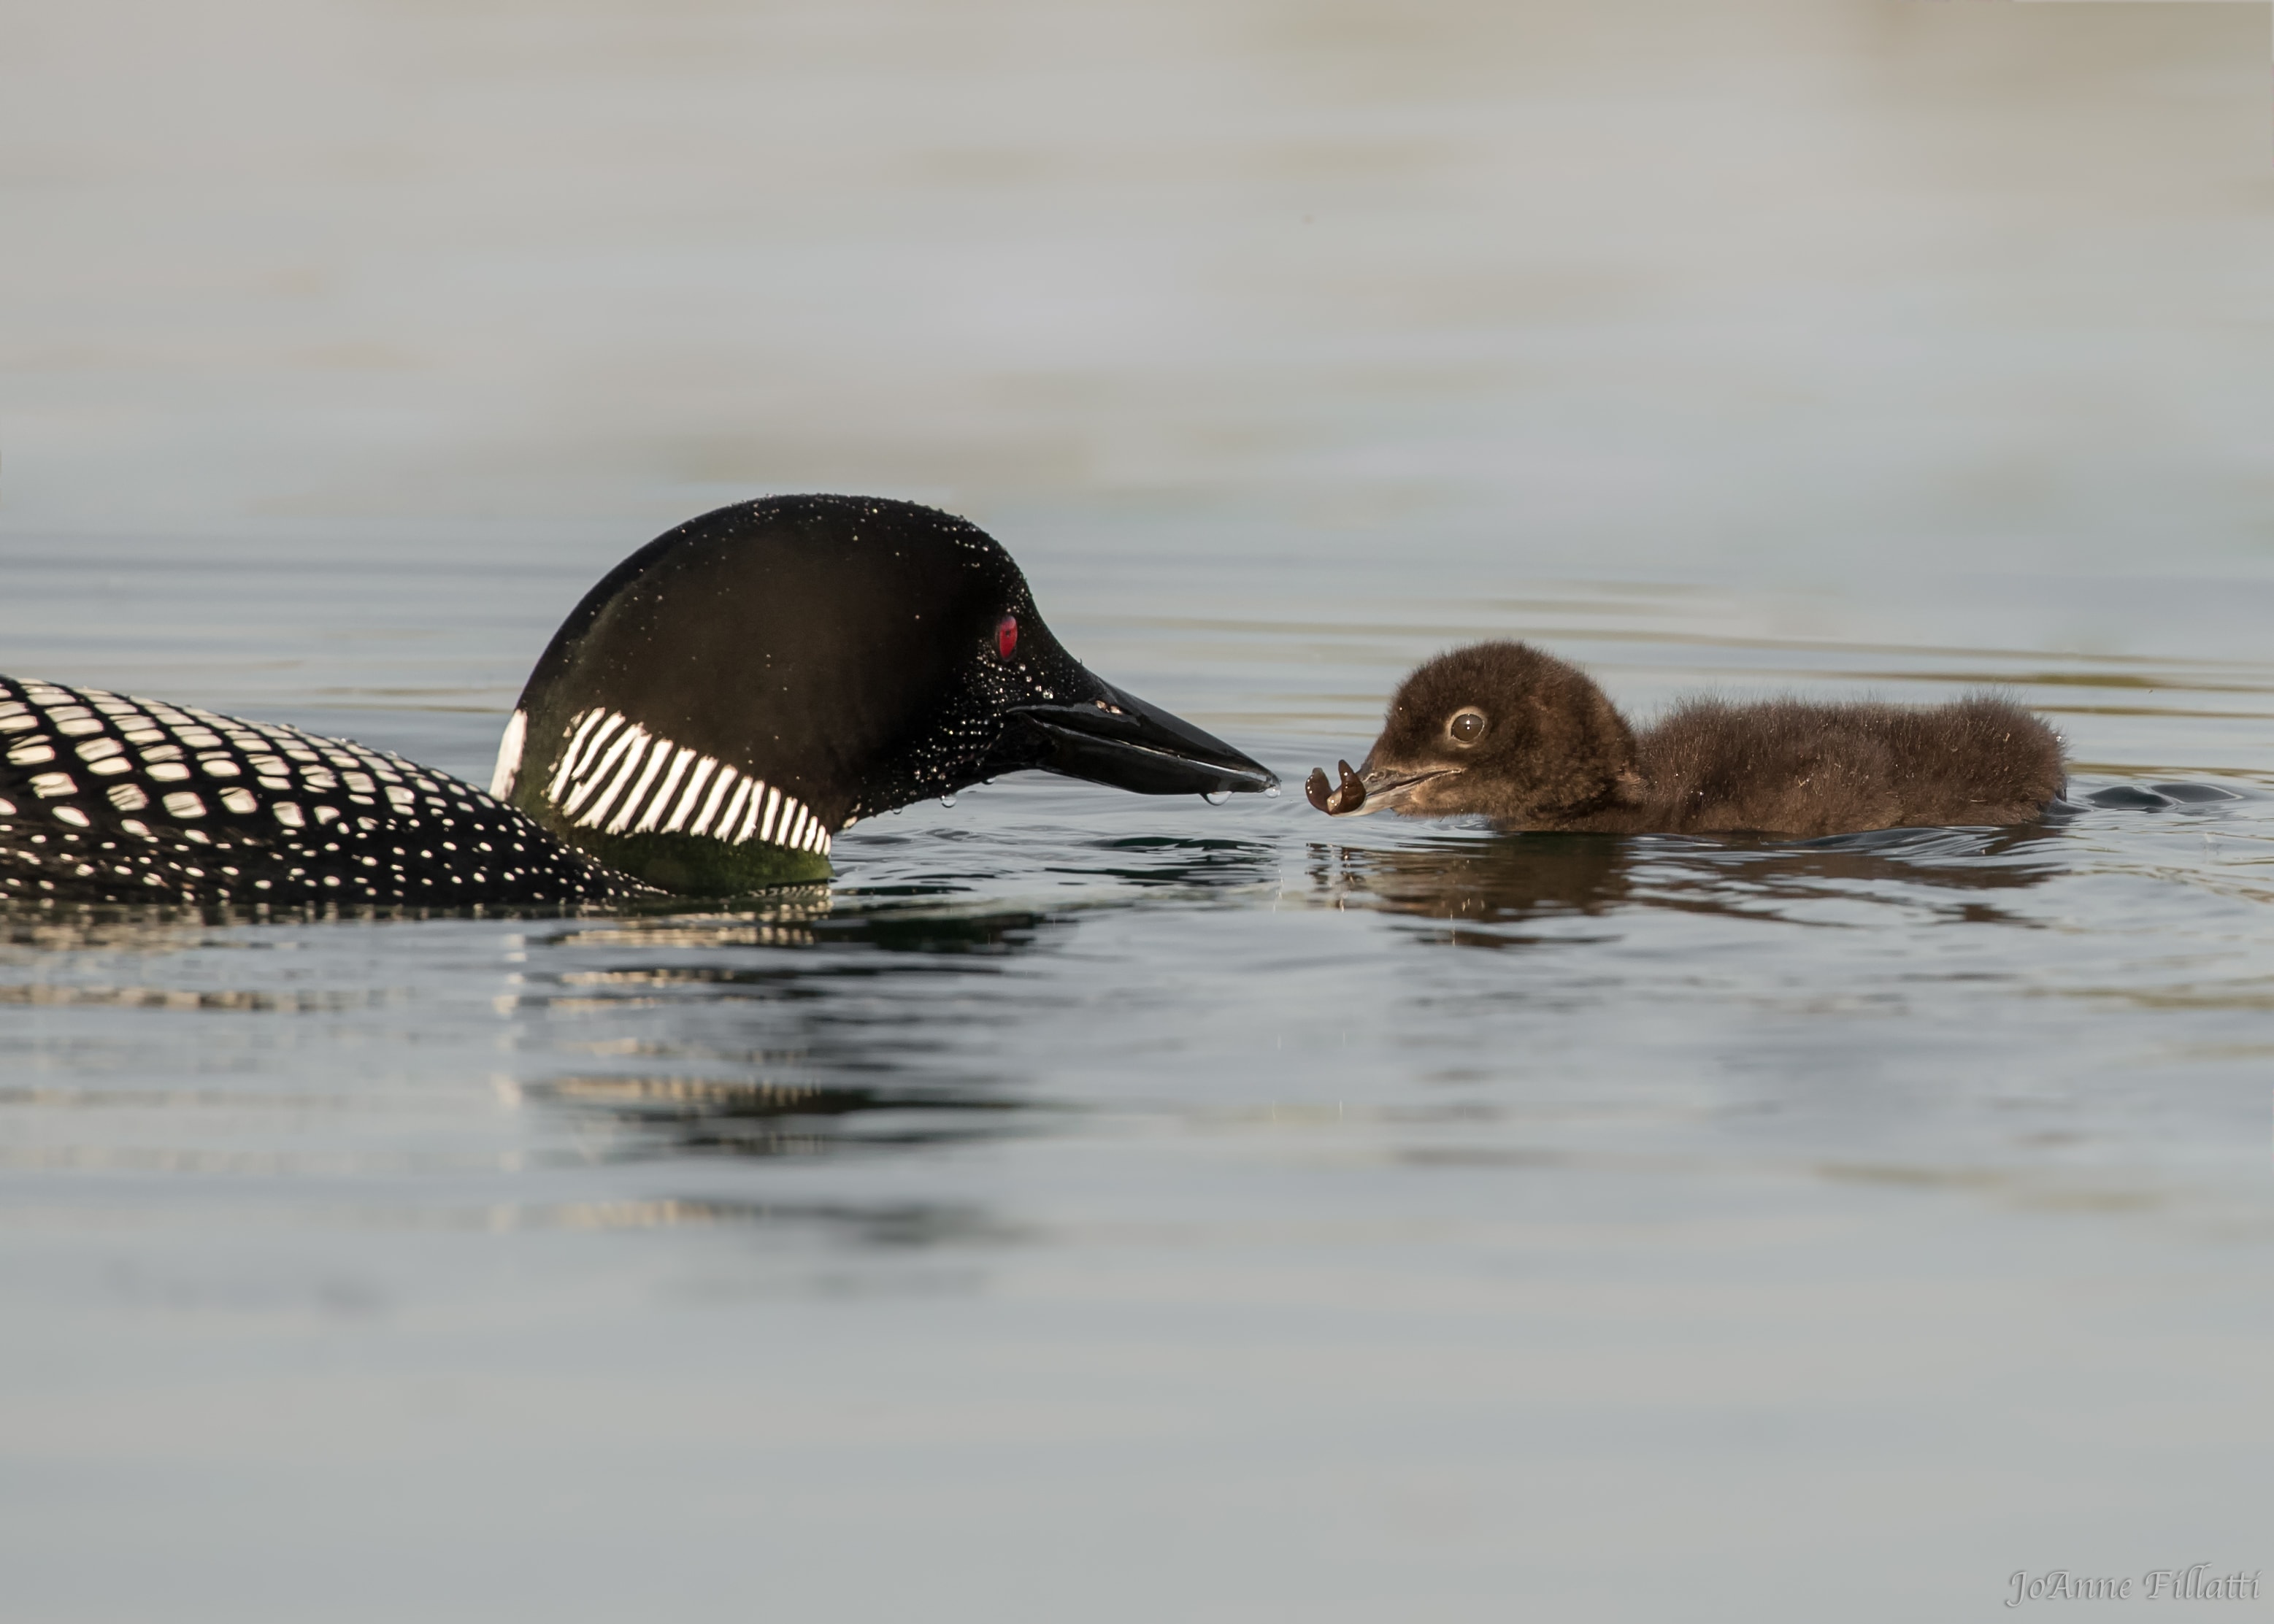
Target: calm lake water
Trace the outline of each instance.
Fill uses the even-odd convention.
[[[1216,807],[1022,777],[848,831],[836,883],[730,912],[267,921],[119,911],[0,919],[0,1608],[13,1619],[1886,1619],[2003,1617],[2013,1571],[2265,1570],[2274,1469],[2274,318],[2263,8],[1498,5],[712,6],[215,3],[11,9],[0,71],[0,667],[343,733],[481,780],[527,665],[590,582],[671,522],[764,490],[849,489],[932,500],[986,523],[1025,565],[1052,627],[1094,670],[1251,749],[1291,788]],[[1527,636],[1590,665],[1633,714],[1698,689],[1928,700],[2003,683],[2068,734],[2076,809],[2027,830],[1902,831],[1803,844],[1542,837],[1318,816],[1292,786],[1367,742],[1404,669],[1474,635]]]

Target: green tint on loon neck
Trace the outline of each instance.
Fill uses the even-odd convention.
[[[735,844],[706,836],[655,832],[608,835],[577,830],[574,840],[529,799],[516,793],[514,804],[608,868],[673,893],[711,898],[734,896],[779,886],[825,882],[833,877],[833,867],[826,855],[755,841]]]

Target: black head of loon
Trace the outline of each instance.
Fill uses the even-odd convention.
[[[1217,739],[1092,675],[1064,649],[1040,618],[1022,574],[1001,545],[969,523],[913,503],[832,496],[774,498],[719,509],[670,531],[620,564],[569,615],[533,670],[502,743],[492,793],[611,867],[672,890],[717,893],[825,874],[829,837],[856,820],[1020,769],[1040,768],[1149,794],[1262,790],[1276,784],[1269,771]]]
[[[721,895],[828,876],[831,837],[857,819],[1017,770],[1039,768],[1150,794],[1269,790],[1274,775],[1220,740],[1099,680],[1074,660],[1042,622],[1022,575],[1000,545],[970,523],[908,502],[801,495],[742,503],[692,520],[639,550],[586,594],[538,662],[506,730],[490,794],[397,756],[282,727],[41,681],[0,681],[0,895],[84,901],[541,905],[672,893]]]

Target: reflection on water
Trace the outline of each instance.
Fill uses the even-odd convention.
[[[2158,810],[2176,807],[2190,811],[2211,808],[2240,798],[2237,793],[2214,785],[2182,782],[2157,782],[2143,785],[2130,784],[2112,786],[2092,793],[2087,799],[2095,806],[2140,810]]]
[[[715,1154],[769,1159],[939,1150],[1020,1132],[1034,1102],[1012,1096],[983,1069],[948,1075],[902,1058],[889,1032],[899,1027],[919,1051],[940,1009],[909,983],[927,965],[960,982],[1065,936],[1068,923],[1031,910],[959,909],[947,885],[877,886],[857,906],[832,909],[829,888],[814,888],[733,918],[699,923],[676,917],[568,925],[531,935],[528,963],[509,1001],[514,1013],[550,1020],[652,1009],[681,1014],[637,1037],[568,1040],[562,1044],[625,1068],[540,1077],[522,1090],[531,1105],[554,1112],[585,1156],[614,1160]],[[877,1009],[871,989],[890,983],[899,1009]],[[656,1062],[704,1071],[655,1072]]]
[[[922,1091],[898,1094],[885,1088],[657,1076],[563,1076],[531,1086],[531,1097],[605,1120],[622,1141],[612,1154],[623,1156],[716,1154],[762,1157],[819,1155],[866,1150],[937,1148],[1013,1131],[1003,1116],[1021,1107],[1013,1100]]]
[[[1553,834],[1507,835],[1376,848],[1314,846],[1314,889],[1342,906],[1354,899],[1390,912],[1478,924],[1515,922],[1562,914],[1600,914],[1630,906],[1780,919],[1781,904],[1841,896],[1916,903],[1925,891],[1999,891],[2036,885],[2060,871],[2058,827],[1976,831],[1901,830],[1802,842]],[[1950,918],[1977,922],[2020,921],[1977,900],[1950,904]],[[1455,931],[1442,938],[1456,944],[1503,946],[1529,938]]]
[[[1310,877],[1316,891],[1343,906],[1352,898],[1391,911],[1449,921],[1519,921],[1551,913],[1599,913],[1630,899],[1637,856],[1633,843],[1620,838],[1562,835],[1521,835],[1413,846],[1376,848],[1314,846]],[[1472,940],[1503,945],[1509,937],[1492,935]]]

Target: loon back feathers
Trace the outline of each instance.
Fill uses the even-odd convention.
[[[112,903],[233,902],[291,906],[333,902],[436,906],[611,902],[651,891],[558,843],[525,816],[457,779],[383,752],[275,724],[244,722],[205,710],[42,682],[0,680],[0,896]]]

